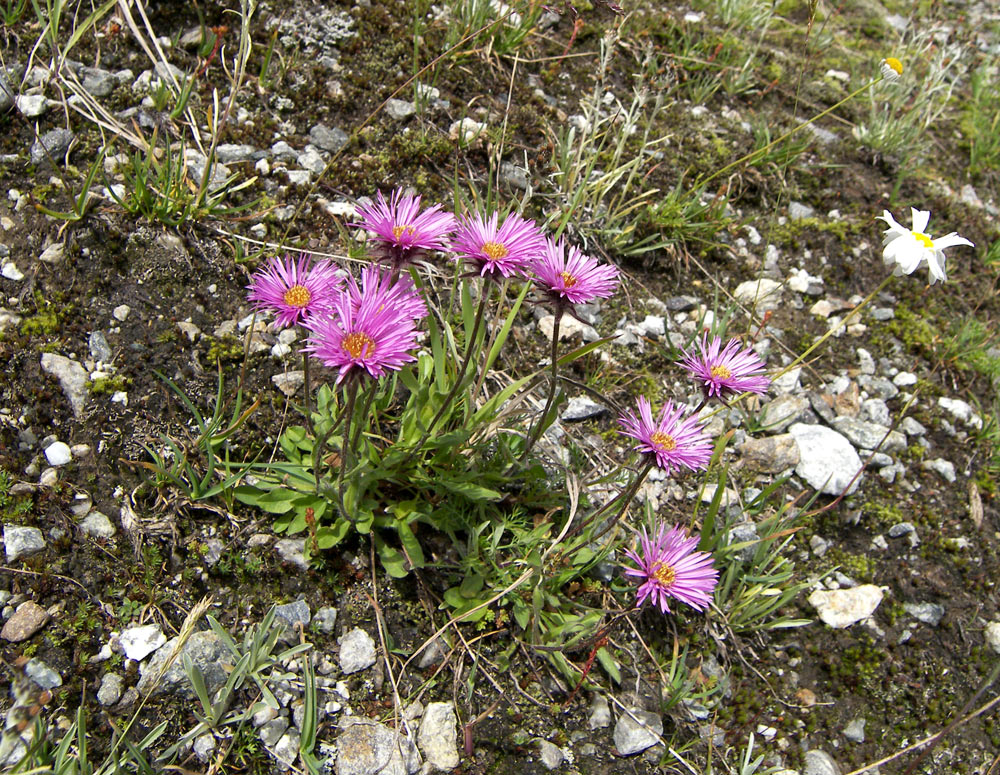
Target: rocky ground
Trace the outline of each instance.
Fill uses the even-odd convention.
[[[982,689],[1000,654],[1000,515],[997,510],[997,168],[969,170],[971,73],[1000,57],[999,19],[986,3],[941,3],[910,20],[910,5],[867,3],[815,11],[780,5],[753,46],[719,4],[686,8],[624,2],[627,20],[605,4],[544,10],[520,46],[462,33],[455,7],[367,2],[315,5],[262,2],[247,29],[254,46],[232,102],[240,17],[218,4],[199,10],[152,3],[147,22],[179,81],[194,75],[189,113],[170,111],[168,66],[151,62],[146,21],[117,9],[92,25],[66,17],[59,31],[65,47],[76,24],[84,31],[63,60],[55,56],[30,8],[5,26],[0,96],[0,275],[0,507],[6,563],[0,570],[1,652],[11,685],[0,767],[13,767],[45,729],[54,746],[84,707],[92,760],[107,755],[123,725],[134,742],[166,721],[153,754],[179,743],[175,761],[189,771],[266,772],[306,768],[299,747],[310,731],[309,683],[315,681],[316,759],[340,773],[486,772],[736,772],[750,736],[772,771],[808,775],[855,772],[996,773],[1000,735],[995,704],[997,682]],[[253,315],[244,291],[261,249],[294,246],[345,261],[356,254],[352,202],[379,189],[409,185],[433,201],[452,201],[455,181],[519,202],[538,220],[562,213],[557,145],[567,127],[617,126],[636,85],[664,99],[649,136],[668,139],[642,151],[641,183],[658,202],[751,151],[760,120],[776,135],[839,100],[917,27],[932,30],[936,47],[955,46],[954,93],[918,142],[929,150],[901,176],[902,154],[872,153],[851,132],[867,117],[867,102],[851,102],[801,135],[810,140],[794,158],[734,167],[678,218],[637,209],[629,241],[616,238],[599,195],[578,215],[569,236],[622,268],[625,292],[562,325],[570,343],[616,337],[573,376],[610,400],[573,394],[547,449],[556,458],[588,448],[609,461],[626,459],[610,407],[644,392],[687,400],[675,357],[701,329],[724,317],[777,372],[833,328],[836,333],[757,401],[712,416],[712,435],[731,431],[722,506],[735,540],[752,541],[778,504],[797,508],[782,555],[803,591],[773,616],[810,621],[796,628],[734,627],[723,612],[665,618],[647,610],[607,635],[623,673],[620,683],[596,668],[579,694],[538,654],[503,630],[467,625],[440,634],[443,572],[388,579],[358,538],[307,562],[303,536],[275,535],[272,516],[222,498],[195,501],[150,480],[148,448],[196,436],[183,404],[156,371],[209,412],[221,377],[228,402],[237,387],[260,404],[233,442],[247,450],[270,449],[303,388],[295,335]],[[876,214],[930,208],[935,233],[956,230],[977,246],[949,251],[949,283],[927,287],[924,274],[892,279],[867,305],[861,302],[884,278]],[[129,136],[170,138],[187,179],[156,181],[156,195],[140,207]],[[237,668],[228,637],[254,664],[213,725],[198,727],[197,700],[179,653],[198,666],[212,700]],[[716,492],[690,481],[651,477],[639,497],[681,521]],[[545,358],[553,322],[539,306],[517,320],[511,367]],[[185,218],[156,206],[167,190],[180,202],[204,180],[216,191],[231,177],[247,186]],[[867,770],[960,719],[912,770],[921,748]],[[787,477],[766,513],[751,506],[763,489]],[[93,169],[92,198],[72,218],[74,198]],[[217,164],[205,172],[211,125],[218,129]],[[621,31],[605,68],[599,66],[602,39]],[[605,165],[614,157],[603,140],[590,148]],[[312,643],[313,677],[295,645]],[[730,80],[750,53],[745,88]],[[658,246],[635,256],[627,248],[649,238]],[[600,108],[584,105],[600,77]],[[214,88],[226,120],[211,121]]]

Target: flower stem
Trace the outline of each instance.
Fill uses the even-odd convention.
[[[308,353],[303,352],[303,371],[304,401],[304,409],[306,418],[310,418],[310,378],[309,357]]]
[[[522,462],[526,461],[528,456],[541,434],[545,419],[554,401],[558,380],[558,344],[561,319],[565,310],[561,305],[557,305],[555,310],[552,337],[552,346],[550,358],[551,362],[551,377],[547,399],[542,412],[528,436],[522,458]]]
[[[352,521],[346,510],[344,499],[344,482],[346,470],[350,467],[350,456],[351,448],[348,442],[350,436],[352,419],[359,386],[357,377],[352,377],[345,387],[346,399],[346,405],[344,415],[345,428],[341,448],[341,458],[337,481],[337,493],[341,514],[347,521]]]
[[[588,538],[587,542],[596,542],[618,523],[627,510],[640,486],[655,463],[655,457],[649,454],[644,466],[640,469],[631,483],[615,497],[602,506],[578,525],[563,540],[568,540],[571,536],[582,532],[599,517],[621,502],[622,505],[615,517],[597,534]],[[575,546],[564,553],[569,556],[580,546]]]
[[[490,287],[488,283],[484,282],[471,334],[467,343],[463,360],[453,385],[437,412],[416,444],[409,452],[408,459],[412,459],[426,442],[461,388],[469,365],[488,302]]]

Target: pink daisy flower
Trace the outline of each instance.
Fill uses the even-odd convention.
[[[664,613],[669,613],[668,600],[674,598],[700,611],[705,610],[711,602],[714,589],[718,581],[718,572],[712,565],[713,560],[710,553],[695,551],[699,538],[686,536],[686,532],[675,526],[668,529],[666,525],[660,525],[651,540],[643,528],[639,541],[639,552],[626,549],[626,554],[638,567],[625,569],[624,574],[643,580],[637,591],[636,607],[640,606],[648,599]]]
[[[512,213],[505,218],[502,224],[498,227],[499,214],[495,212],[487,218],[482,215],[465,216],[459,219],[457,231],[452,243],[452,250],[471,264],[480,275],[494,277],[499,274],[506,278],[518,273],[523,273],[528,264],[536,259],[544,251],[545,239],[535,223]]]
[[[764,394],[772,381],[763,374],[764,364],[750,346],[743,347],[737,338],[732,338],[720,352],[721,338],[717,336],[710,341],[706,332],[699,346],[699,352],[685,352],[682,360],[676,363],[690,372],[696,381],[700,381],[706,396],[716,396],[723,400],[727,396],[746,392]]]
[[[597,298],[607,298],[614,294],[619,282],[619,270],[610,264],[601,264],[595,259],[585,255],[575,247],[566,245],[565,240],[561,239],[557,243],[547,239],[544,251],[534,265],[535,282],[555,305],[565,306],[588,303]]]
[[[417,259],[422,253],[432,250],[447,250],[449,243],[449,236],[455,227],[455,218],[452,213],[444,211],[441,205],[437,204],[420,211],[421,196],[404,195],[402,189],[395,189],[387,204],[381,191],[377,192],[376,201],[357,206],[357,213],[363,219],[357,226],[374,233],[374,239],[380,246],[386,257],[397,267]]]
[[[269,311],[275,314],[275,326],[282,328],[302,323],[307,316],[329,309],[342,287],[342,281],[334,265],[325,260],[312,265],[309,255],[303,255],[296,262],[290,255],[282,259],[273,256],[250,280],[248,299],[259,311]]]
[[[328,367],[339,369],[338,384],[353,374],[365,372],[373,378],[380,378],[388,371],[400,369],[403,364],[417,360],[410,351],[416,346],[416,329],[413,317],[393,305],[389,291],[380,286],[364,295],[356,302],[357,285],[352,291],[342,291],[329,314],[309,318],[305,325],[311,332],[304,350],[310,353]]]
[[[639,417],[629,410],[619,417],[620,433],[633,438],[639,442],[633,449],[642,453],[654,455],[657,466],[670,475],[673,468],[685,467],[691,470],[705,470],[712,455],[712,440],[704,434],[696,416],[683,417],[685,409],[682,405],[675,407],[671,401],[666,401],[657,420],[653,420],[650,403],[644,396],[638,399]]]
[[[387,307],[394,309],[402,316],[418,320],[427,315],[427,306],[409,275],[402,273],[394,281],[390,272],[375,264],[370,264],[363,270],[360,288],[352,276],[348,282],[346,290],[356,308],[360,308],[364,299],[373,295],[379,295]]]

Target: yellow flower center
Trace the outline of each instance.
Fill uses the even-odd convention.
[[[373,339],[363,332],[353,332],[348,334],[343,338],[342,343],[344,350],[348,352],[352,358],[356,359],[366,355],[371,358],[375,353],[375,343]]]
[[[662,587],[668,588],[672,586],[676,579],[676,573],[670,566],[664,563],[658,566],[651,575]]]
[[[494,241],[490,241],[483,244],[481,249],[484,254],[494,261],[500,260],[509,254],[508,248],[502,244]]]
[[[931,238],[927,235],[923,233],[915,231],[910,232],[914,238],[924,247],[928,249],[933,249],[933,242]]]
[[[403,226],[397,225],[392,228],[392,233],[395,239],[399,240],[401,236],[405,233],[411,236],[415,234],[415,228],[412,226]]]
[[[724,380],[731,379],[732,373],[730,369],[723,365],[718,365],[711,367],[710,372],[713,377]]]
[[[574,287],[577,283],[577,279],[571,274],[565,271],[559,273],[564,282],[564,287],[569,288]]]
[[[896,72],[897,75],[901,75],[903,71],[903,66],[901,62],[897,58],[889,57],[884,60],[885,65],[886,65],[891,69]]]
[[[311,300],[311,293],[305,286],[299,285],[295,285],[288,289],[283,296],[283,300],[286,305],[297,308],[305,308]]]
[[[676,440],[668,434],[661,431],[656,431],[650,435],[650,439],[654,446],[663,451],[671,451],[677,448]]]

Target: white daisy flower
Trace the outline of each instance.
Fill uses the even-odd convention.
[[[880,70],[884,80],[891,82],[899,80],[903,71],[903,65],[896,57],[889,57],[882,60],[880,64]]]
[[[931,285],[938,280],[946,281],[944,249],[958,245],[975,246],[971,242],[953,232],[935,240],[925,232],[931,212],[911,208],[911,217],[912,229],[907,229],[896,221],[888,210],[876,218],[884,221],[888,225],[883,238],[883,258],[887,266],[894,266],[894,274],[909,274],[925,265],[929,268]]]

